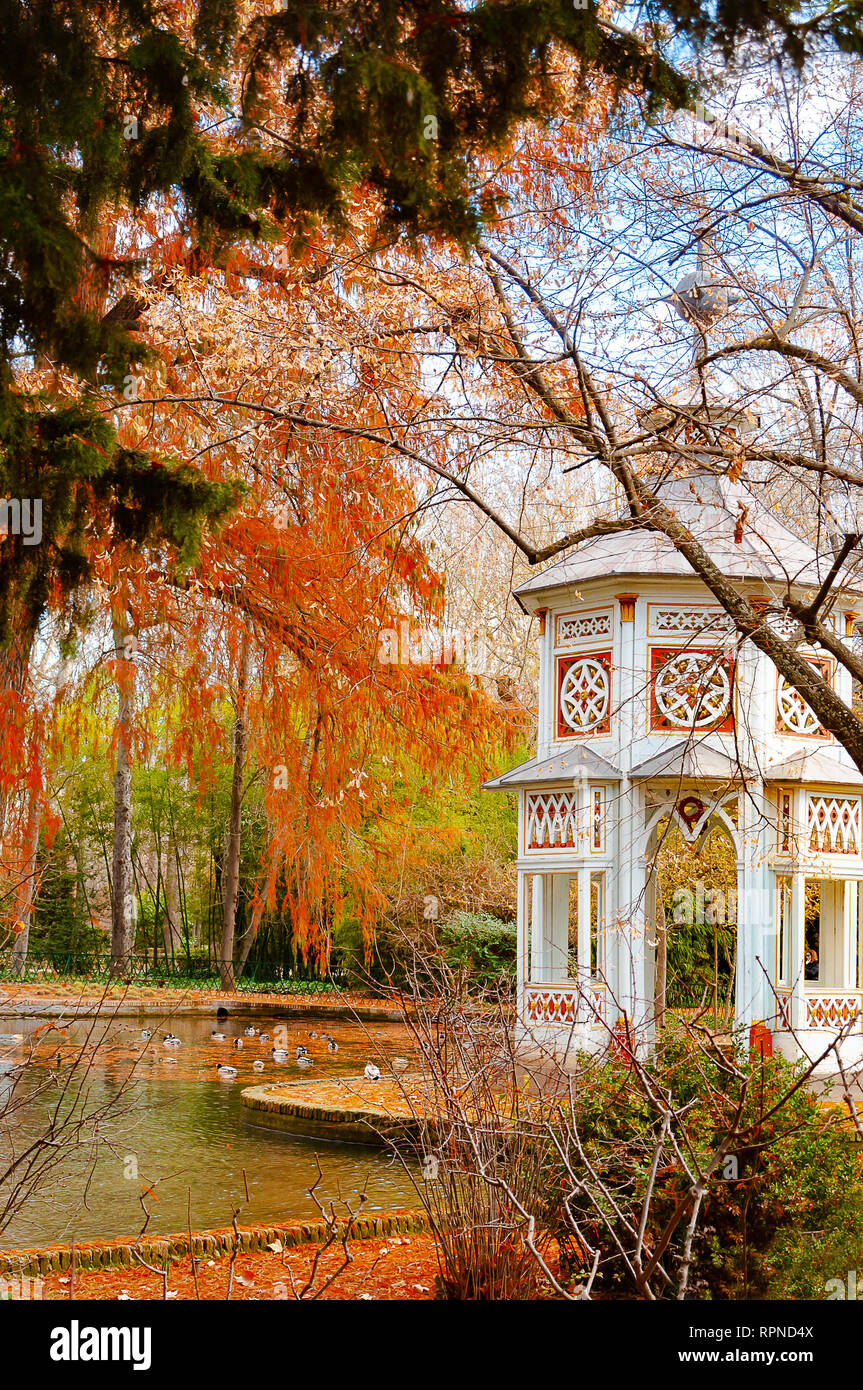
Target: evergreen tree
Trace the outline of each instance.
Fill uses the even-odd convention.
[[[0,549],[0,688],[21,692],[32,639],[47,603],[76,593],[89,574],[88,537],[95,525],[113,539],[173,548],[182,563],[192,558],[201,527],[237,502],[237,489],[210,483],[198,470],[120,444],[106,405],[106,392],[126,389],[148,353],[136,332],[142,303],[134,287],[165,272],[155,236],[150,253],[125,254],[123,233],[106,249],[105,229],[159,208],[175,221],[188,257],[205,261],[238,237],[260,237],[289,221],[295,234],[310,214],[337,223],[351,189],[368,186],[385,228],[414,234],[442,229],[468,239],[477,232],[484,206],[470,179],[473,155],[502,141],[517,120],[554,118],[553,45],[561,42],[621,87],[642,89],[650,102],[685,103],[693,94],[662,52],[667,43],[716,44],[730,52],[750,33],[774,32],[796,62],[826,35],[852,51],[863,48],[860,0],[807,16],[794,1],[660,0],[643,8],[648,20],[632,35],[599,17],[594,1],[538,0],[460,5],[456,0],[284,1],[266,15],[237,0],[0,0],[0,495],[41,502],[41,542],[11,534]],[[54,373],[51,388],[28,382],[28,367]]]

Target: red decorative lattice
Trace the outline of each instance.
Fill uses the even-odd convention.
[[[680,648],[652,647],[650,655],[651,697],[651,728],[663,730],[704,730],[731,731],[733,727],[732,697],[733,658],[718,648]]]
[[[611,712],[611,651],[581,653],[576,656],[559,658],[557,669],[557,734],[560,739],[583,735],[598,735],[609,732]]]
[[[576,1022],[578,991],[574,988],[559,988],[548,986],[528,986],[526,994],[525,1015],[527,1023],[572,1025]]]
[[[852,994],[808,995],[806,1002],[807,1026],[813,1028],[825,1027],[838,1029],[860,1017],[861,1000],[859,995]]]

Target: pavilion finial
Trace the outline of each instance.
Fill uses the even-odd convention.
[[[702,334],[722,317],[733,304],[739,303],[743,296],[737,291],[730,291],[725,281],[711,274],[709,267],[709,258],[713,249],[703,222],[695,236],[696,256],[696,269],[683,277],[673,292],[664,298],[685,321],[694,325],[698,334]]]

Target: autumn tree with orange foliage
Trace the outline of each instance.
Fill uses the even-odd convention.
[[[388,299],[355,276],[346,288],[339,258],[322,242],[278,277],[265,275],[275,256],[265,251],[220,276],[178,274],[147,309],[148,334],[163,362],[124,411],[122,427],[143,449],[165,451],[195,464],[216,487],[229,480],[241,489],[244,501],[220,530],[203,538],[196,564],[172,578],[134,549],[104,543],[93,560],[104,603],[101,621],[115,658],[80,688],[81,709],[112,708],[114,679],[135,693],[130,758],[153,758],[146,730],[161,711],[161,757],[186,767],[204,793],[225,757],[234,756],[233,790],[222,875],[221,977],[229,985],[247,956],[264,910],[287,912],[300,953],[326,966],[334,925],[349,911],[369,942],[383,906],[380,861],[403,851],[401,819],[392,815],[394,789],[401,781],[483,772],[512,733],[507,712],[464,668],[446,662],[404,665],[388,659],[385,638],[406,614],[431,628],[445,626],[444,581],[425,551],[421,516],[430,499],[421,474],[351,425],[370,418],[368,345],[371,328],[385,315]],[[268,830],[246,933],[234,941],[243,803],[250,784],[263,790]],[[377,381],[378,398],[393,410],[415,409],[422,396],[422,360],[400,353]],[[303,433],[281,417],[299,397],[312,418],[337,414],[340,428]],[[308,288],[309,266],[326,254],[331,267]],[[114,735],[116,751],[123,748],[129,710]],[[127,649],[117,643],[118,612]]]
[[[146,299],[168,286],[177,266],[193,276],[219,266],[237,242],[283,241],[286,267],[320,220],[343,228],[350,197],[361,192],[373,222],[391,234],[435,230],[474,235],[482,201],[472,183],[473,148],[497,144],[519,119],[552,111],[554,92],[545,60],[556,34],[583,45],[594,20],[563,7],[524,14],[484,5],[465,15],[452,6],[417,19],[399,7],[290,10],[261,16],[258,7],[224,0],[152,7],[141,0],[39,0],[25,10],[0,8],[0,81],[4,94],[0,149],[5,162],[2,233],[7,274],[1,287],[4,326],[0,402],[4,484],[13,494],[42,502],[42,542],[30,550],[13,534],[0,557],[0,684],[9,743],[2,773],[0,820],[11,839],[10,799],[19,825],[32,827],[25,749],[40,736],[31,721],[30,664],[37,635],[50,612],[61,614],[66,653],[89,623],[92,588],[107,583],[114,617],[112,639],[120,705],[116,732],[112,932],[115,969],[129,949],[131,690],[128,648],[135,624],[118,574],[139,564],[157,569],[168,583],[181,582],[208,525],[219,522],[239,500],[235,478],[140,446],[142,437],[113,413],[136,395],[139,376],[157,365],[140,324]],[[649,77],[655,88],[685,92],[666,63],[651,63],[613,36],[602,54],[623,81]],[[98,575],[107,537],[111,574]]]
[[[389,803],[394,782],[472,768],[475,779],[525,719],[488,700],[463,672],[389,660],[384,638],[398,630],[404,615],[446,633],[447,578],[427,556],[436,539],[432,517],[459,496],[452,485],[482,458],[488,444],[481,427],[465,428],[459,393],[450,387],[440,344],[451,331],[477,352],[458,375],[476,400],[506,410],[512,380],[474,323],[477,313],[496,313],[490,286],[478,311],[473,274],[453,244],[445,269],[378,240],[376,211],[360,199],[338,241],[318,233],[288,263],[280,246],[263,245],[224,256],[220,264],[193,270],[169,216],[163,219],[162,260],[172,268],[149,295],[141,322],[158,364],[138,376],[131,396],[116,407],[123,435],[146,453],[176,457],[215,487],[236,486],[245,499],[230,521],[202,541],[198,562],[178,579],[126,548],[103,546],[98,572],[123,622],[111,633],[122,694],[134,670],[119,649],[147,638],[149,658],[165,675],[140,696],[183,711],[167,756],[204,766],[225,738],[218,721],[228,697],[234,772],[222,877],[221,977],[228,984],[247,955],[265,907],[288,909],[301,953],[327,961],[333,925],[350,905],[367,941],[383,906],[375,860],[412,847],[415,838]],[[268,841],[244,940],[234,943],[245,775],[265,787]],[[116,737],[115,866],[129,863],[126,715],[121,712]],[[517,500],[538,461],[513,411],[511,500]],[[520,143],[498,176],[501,195],[540,172],[529,146]],[[119,967],[129,950],[129,914],[115,890],[115,960]],[[585,136],[564,139],[557,153],[580,186]],[[439,322],[416,324],[430,298]]]
[[[138,0],[41,1],[0,14],[11,41],[1,48],[0,77],[6,99],[0,141],[6,162],[4,349],[0,407],[5,485],[16,494],[44,499],[44,543],[31,554],[11,536],[0,567],[1,684],[11,752],[27,747],[29,665],[40,625],[50,612],[62,615],[64,652],[91,621],[90,604],[108,596],[119,707],[115,736],[114,957],[118,969],[129,947],[129,797],[134,715],[130,642],[150,619],[148,588],[195,591],[225,625],[242,624],[224,647],[250,674],[236,700],[233,742],[237,764],[248,757],[256,699],[299,741],[306,782],[321,778],[318,748],[332,730],[340,749],[367,747],[372,692],[394,721],[425,720],[422,747],[446,758],[455,720],[439,716],[436,702],[447,682],[433,675],[371,669],[369,628],[399,615],[382,577],[404,587],[405,606],[428,608],[435,586],[421,565],[422,525],[411,531],[407,515],[460,492],[519,542],[518,525],[468,481],[469,464],[485,457],[491,441],[480,410],[468,429],[448,393],[466,362],[472,389],[489,383],[505,408],[536,381],[500,302],[490,316],[489,287],[461,274],[458,245],[476,242],[480,227],[535,177],[508,143],[525,122],[584,117],[593,99],[585,75],[598,72],[612,96],[637,87],[650,109],[691,100],[693,85],[668,62],[662,29],[629,35],[592,9],[550,4],[404,7],[395,0],[373,7],[300,7],[260,16],[257,6],[214,0],[152,8]],[[141,396],[139,385],[160,363],[147,332],[156,307],[198,280],[207,296],[262,294],[266,284],[304,310],[326,274],[318,224],[339,233],[339,312],[346,316],[373,280],[392,297],[371,315],[369,339],[338,346],[343,375],[328,382],[339,403],[319,397],[316,366],[291,364],[278,405],[254,393],[262,378],[259,340],[247,337],[206,382],[195,340],[168,353],[164,385]],[[313,564],[304,530],[318,526],[321,549],[353,539],[326,574],[315,608],[279,573],[282,540]],[[731,48],[749,29],[737,12],[711,16],[667,0],[662,11],[682,33]],[[301,713],[253,669],[264,631],[303,675]],[[293,512],[266,571],[239,519],[286,500]],[[418,299],[396,244],[404,232],[448,246],[429,295],[427,245]],[[795,58],[836,25],[828,16],[802,30],[784,3],[763,15]],[[357,537],[377,573],[356,614],[338,613],[340,596],[351,591]],[[531,471],[544,469],[547,438],[513,414],[512,446]],[[251,415],[269,428],[282,464],[242,451]],[[4,763],[3,800],[25,796],[26,762]],[[219,441],[184,447],[215,410],[220,414]],[[319,901],[325,876],[316,861],[303,868],[312,899]],[[453,339],[459,364],[433,384],[430,377]],[[324,779],[315,792],[319,811],[345,789]],[[323,488],[310,475],[335,456],[342,467]],[[409,320],[419,301],[434,305],[436,319],[424,327]],[[236,848],[242,784],[237,778],[229,838]],[[225,893],[226,940],[235,908],[231,871]],[[393,299],[407,288],[410,313],[394,312]],[[224,425],[233,420],[238,448],[230,449]],[[242,242],[250,244],[247,266],[234,259]],[[215,531],[232,511],[236,519],[219,540]],[[235,569],[241,555],[250,563],[241,585]],[[36,823],[22,803],[21,826]],[[392,338],[401,339],[395,375]]]

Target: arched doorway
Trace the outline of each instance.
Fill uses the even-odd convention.
[[[738,855],[736,824],[737,798],[735,793],[723,805],[692,794],[657,809],[650,827],[646,902],[647,948],[646,966],[648,997],[654,997],[656,1025],[662,1026],[666,1013],[697,1015],[706,1026],[723,1032],[733,1027],[738,943]]]

